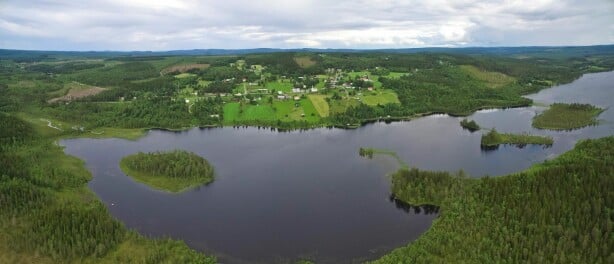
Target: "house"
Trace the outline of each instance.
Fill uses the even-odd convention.
[[[237,93],[237,94],[234,95],[238,97],[242,96],[242,94],[241,93]]]
[[[281,91],[277,91],[278,95],[283,95],[283,92]]]
[[[298,93],[301,92],[300,89],[301,88],[292,88],[292,92],[294,93]]]
[[[318,91],[318,89],[314,87],[313,87],[309,90],[313,93],[319,92]]]
[[[368,91],[373,91],[373,87],[368,87],[368,89],[367,87]]]
[[[287,98],[283,95],[278,95],[277,98],[281,100],[283,100]]]
[[[300,100],[300,97],[298,96],[294,96],[293,100],[294,99],[296,101]]]
[[[189,99],[185,99],[185,103],[189,103],[191,101]]]

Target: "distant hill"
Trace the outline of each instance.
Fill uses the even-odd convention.
[[[261,48],[247,49],[203,49],[181,50],[157,51],[54,51],[22,50],[0,49],[0,59],[10,59],[20,61],[36,61],[67,58],[80,58],[135,57],[166,56],[202,56],[225,55],[240,55],[285,52],[339,53],[443,53],[475,55],[523,56],[540,57],[567,57],[576,56],[614,54],[614,45],[600,45],[596,46],[542,46],[520,47],[472,47],[450,48],[429,47],[425,48],[381,49],[316,49],[312,48],[294,49]]]

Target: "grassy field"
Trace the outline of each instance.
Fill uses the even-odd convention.
[[[283,101],[275,101],[273,106],[277,109],[275,113],[277,118],[283,121],[300,121],[305,120],[310,123],[315,123],[320,121],[320,116],[316,110],[314,106],[309,99],[302,99],[299,101],[293,101],[289,100]],[[295,107],[295,103],[299,103],[300,107]]]
[[[235,102],[224,104],[224,122],[228,124],[232,124],[236,122],[245,121],[253,121],[257,120],[264,121],[271,121],[275,120],[275,113],[270,105],[266,104],[260,105],[255,105],[243,104],[243,112],[240,111],[241,107],[241,103]]]
[[[399,78],[403,76],[410,74],[406,72],[390,72],[388,76],[385,77],[392,78]]]
[[[467,73],[472,77],[478,80],[485,82],[486,86],[492,88],[499,88],[514,82],[516,81],[516,79],[505,74],[497,72],[485,71],[481,70],[474,66],[468,65],[461,65],[460,68]]]
[[[190,73],[180,73],[180,74],[173,76],[176,78],[181,78],[179,79],[184,78],[193,77],[197,76],[197,75]]]
[[[570,104],[554,103],[546,111],[534,117],[532,123],[533,127],[544,129],[559,130],[566,130],[575,129],[599,123],[596,119],[598,115],[602,113],[605,110],[588,104]]]
[[[329,105],[330,112],[331,114],[342,113],[346,111],[350,106],[357,106],[361,103],[359,101],[352,99],[350,100],[331,100],[331,102]]]
[[[281,92],[288,93],[292,91],[293,85],[289,80],[285,80],[284,82],[277,81],[271,82],[266,83],[266,88],[270,90],[283,91]]]
[[[323,117],[328,117],[330,113],[330,109],[328,104],[325,99],[328,96],[322,95],[317,95],[311,94],[313,95],[308,95],[309,101],[310,99],[312,103],[316,110],[322,118]]]
[[[244,121],[268,121],[270,122],[279,120],[283,122],[294,121],[300,121],[304,120],[311,123],[315,123],[320,121],[320,116],[310,99],[301,99],[300,101],[288,100],[281,101],[277,100],[274,101],[272,106],[266,102],[259,105],[243,104],[243,112],[240,111],[240,103],[234,102],[225,104],[224,109],[224,122],[229,125]],[[298,107],[294,106],[299,103]]]
[[[381,91],[375,91],[373,92],[365,91],[362,96],[358,97],[361,98],[362,102],[370,106],[383,105],[391,103],[397,104],[401,104],[400,103],[397,96],[395,92],[391,90],[385,90]]]
[[[503,144],[508,144],[523,145],[530,144],[549,145],[553,145],[553,140],[551,137],[531,135],[527,134],[517,134],[499,133],[493,129],[488,133],[482,135],[481,142],[481,147],[494,147]]]

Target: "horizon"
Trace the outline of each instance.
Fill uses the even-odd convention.
[[[614,42],[607,44],[583,45],[542,45],[520,46],[476,46],[442,47],[435,46],[415,47],[381,48],[330,48],[326,47],[318,48],[303,47],[291,48],[255,47],[253,48],[192,48],[180,49],[158,50],[56,50],[34,49],[27,49],[5,48],[0,47],[0,50],[11,51],[42,52],[75,52],[79,53],[96,52],[139,53],[162,53],[186,51],[213,51],[217,50],[224,51],[239,51],[260,50],[285,51],[289,52],[300,51],[304,51],[308,52],[313,51],[367,51],[391,51],[414,50],[419,50],[440,49],[444,50],[448,49],[452,50],[457,49],[503,49],[542,48],[572,48],[595,47],[601,47],[614,46]]]
[[[221,2],[217,1],[172,0],[151,2],[143,1],[94,0],[83,3],[61,0],[38,0],[27,2],[10,0],[0,3],[0,49],[59,51],[163,51],[205,49],[221,49],[232,50],[268,48],[277,49],[350,49],[365,50],[430,48],[580,46],[611,45],[614,41],[614,23],[610,20],[614,9],[614,3],[607,0],[574,0],[502,1],[482,3],[468,0],[454,1],[445,0],[435,1],[369,1],[328,3],[324,0],[283,2],[272,0],[254,2],[233,0]]]

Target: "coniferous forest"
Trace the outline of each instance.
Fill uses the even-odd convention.
[[[523,172],[495,178],[468,179],[463,173],[432,172],[415,169],[401,170],[393,174],[392,191],[396,199],[412,204],[427,204],[440,206],[440,215],[429,231],[408,246],[396,250],[374,263],[453,263],[460,260],[469,263],[614,263],[614,236],[614,191],[614,136],[600,139],[580,141],[574,149],[553,160],[539,164]]]
[[[153,187],[160,189],[171,191],[179,191],[191,187],[209,183],[213,180],[214,169],[209,162],[196,154],[189,152],[178,150],[168,152],[138,153],[124,157],[120,162],[120,166],[128,175]]]

